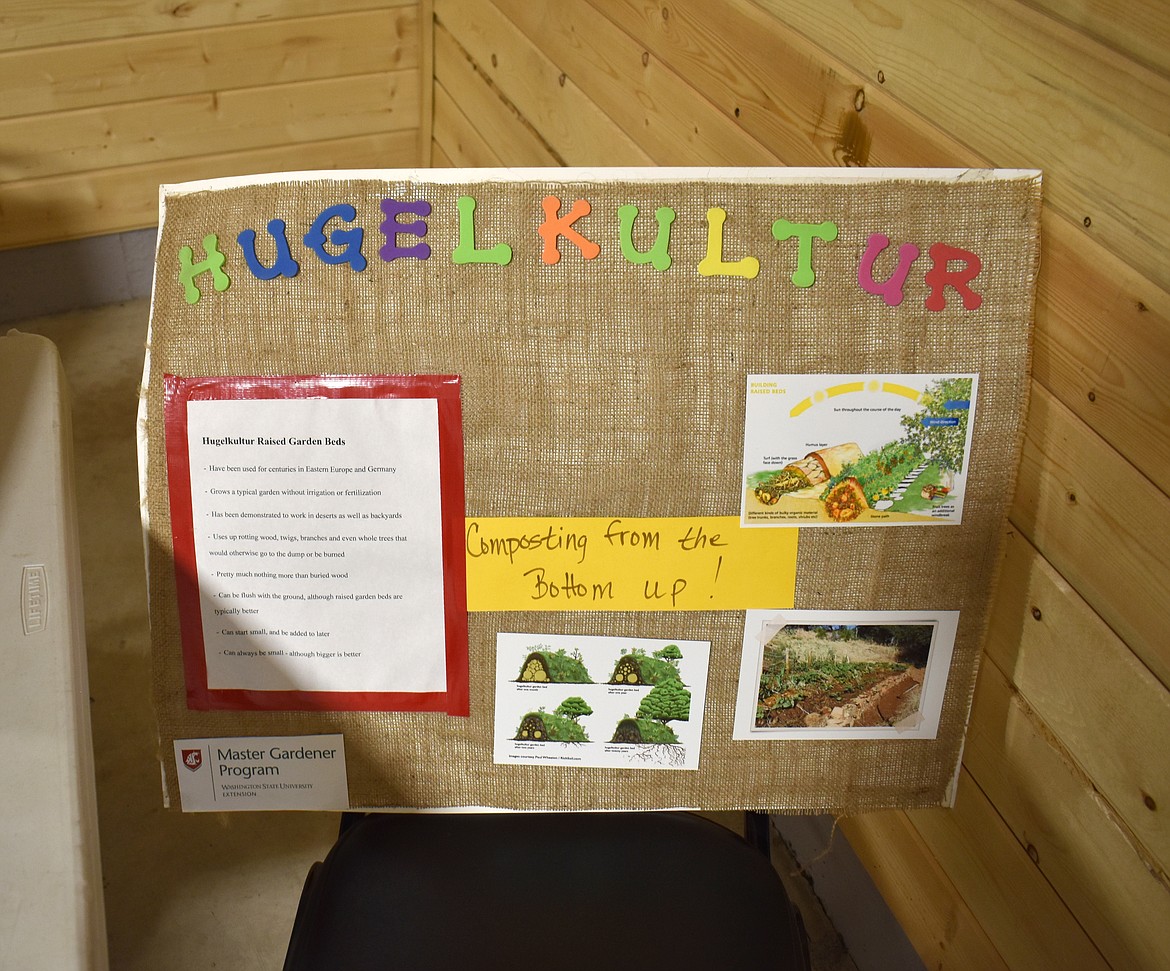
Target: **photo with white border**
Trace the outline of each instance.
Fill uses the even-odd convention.
[[[814,527],[957,525],[961,523],[970,458],[978,384],[978,374],[820,374],[747,376],[741,521],[745,527],[791,526]]]
[[[698,769],[710,650],[709,642],[672,639],[509,633],[497,633],[494,761],[499,764],[571,765],[615,768]]]
[[[736,740],[856,738],[936,738],[958,623],[958,611],[859,611],[747,610],[733,734]]]

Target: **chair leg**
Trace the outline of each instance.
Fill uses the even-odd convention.
[[[346,811],[341,814],[338,833],[339,837],[364,817],[366,813]]]
[[[767,858],[771,859],[771,848],[770,819],[769,814],[759,811],[745,811],[745,840]]]

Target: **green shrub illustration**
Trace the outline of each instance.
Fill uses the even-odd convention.
[[[627,717],[622,719],[617,726],[611,742],[622,744],[679,744],[679,738],[668,725],[648,719]]]
[[[906,431],[905,440],[917,446],[931,461],[952,472],[962,472],[972,389],[972,378],[947,378],[934,382],[925,389],[920,401],[921,407],[916,414],[903,416],[899,421]],[[923,419],[955,419],[955,424],[932,422]]]
[[[527,713],[522,719],[514,739],[518,741],[553,742],[588,742],[589,738],[585,731],[574,719],[554,713],[540,711]]]
[[[665,725],[669,721],[676,720],[685,721],[689,720],[691,694],[678,679],[668,679],[657,684],[643,699],[637,711],[637,718],[642,719],[652,719]]]
[[[572,696],[564,700],[555,710],[555,714],[576,721],[581,717],[587,716],[593,714],[593,710],[585,700],[578,696]]]
[[[679,673],[675,659],[662,659],[669,656],[661,653],[669,650],[668,646],[652,657],[639,650],[635,650],[619,659],[609,680],[609,684],[652,685],[668,680],[679,680]],[[671,645],[677,651],[677,645]]]
[[[582,660],[561,649],[555,652],[543,651],[535,651],[529,654],[523,663],[517,681],[522,682],[553,683],[572,683],[589,684],[593,682]]]
[[[653,657],[673,662],[677,668],[677,662],[681,660],[683,656],[681,651],[677,644],[669,644],[653,653]]]

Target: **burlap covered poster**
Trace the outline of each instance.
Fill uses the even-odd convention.
[[[1036,172],[816,170],[564,170],[311,173],[165,187],[141,421],[156,706],[167,793],[177,802],[176,739],[342,735],[350,804],[356,808],[475,806],[539,809],[743,808],[847,812],[940,804],[956,771],[1017,463],[1028,396],[1032,310],[1038,261],[1039,176]],[[934,722],[928,731],[907,731],[886,711],[883,730],[866,730],[897,674],[905,691],[918,690],[902,663],[818,698],[795,682],[800,650],[747,663],[746,609],[710,609],[646,588],[650,609],[547,609],[476,608],[467,616],[469,717],[439,711],[205,710],[188,707],[164,421],[164,374],[184,379],[223,376],[437,375],[458,377],[466,517],[546,517],[542,522],[735,517],[745,533],[792,537],[796,552],[757,556],[750,564],[751,601],[769,638],[788,619],[823,661],[858,663],[851,617],[927,617],[947,627],[948,664],[933,672]],[[688,644],[710,645],[702,686],[690,678],[695,764],[663,770],[548,758],[497,760],[499,687],[496,660],[500,633],[573,650],[573,638],[626,637],[671,643],[652,662],[686,672]],[[801,429],[798,445],[763,445],[753,467],[751,442],[833,396],[858,402],[869,392],[886,393],[905,431],[875,449],[862,430],[883,408],[856,407],[858,434],[848,434],[851,408],[837,406],[834,436]],[[532,702],[538,725],[582,725],[589,742],[619,751],[623,737],[565,695],[600,696],[589,683]],[[938,428],[968,436],[948,459],[930,438]],[[362,649],[375,652],[393,633],[371,629]],[[554,593],[573,596],[580,578],[563,577]],[[764,397],[790,392],[782,414]],[[670,725],[648,708],[643,724]],[[775,603],[759,599],[775,577]]]

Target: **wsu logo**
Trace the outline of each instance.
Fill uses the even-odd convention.
[[[190,771],[196,771],[201,767],[203,759],[202,756],[202,750],[198,749],[183,749],[181,753],[183,763]]]

